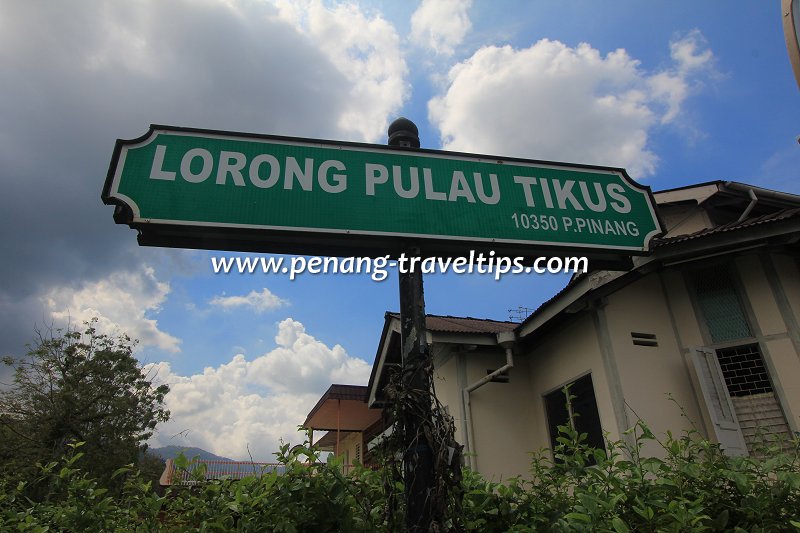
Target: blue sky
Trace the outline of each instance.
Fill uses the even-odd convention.
[[[368,275],[287,276],[212,274],[209,252],[137,247],[134,231],[112,222],[112,210],[99,197],[115,139],[142,136],[150,123],[364,142],[385,143],[388,123],[404,115],[419,125],[422,147],[621,167],[656,191],[720,178],[800,194],[800,95],[787,55],[778,2],[503,1],[339,2],[268,0],[94,1],[75,3],[0,1],[0,186],[0,236],[4,258],[0,268],[0,352],[19,355],[37,327],[75,323],[95,315],[104,331],[124,331],[140,339],[139,358],[173,388],[168,401],[174,419],[161,428],[153,444],[195,445],[227,456],[269,459],[280,438],[298,440],[294,429],[330,382],[366,383],[386,310],[398,310],[397,276],[375,283]],[[534,308],[564,286],[564,276],[461,276],[436,274],[425,278],[427,312],[508,320],[509,308]]]

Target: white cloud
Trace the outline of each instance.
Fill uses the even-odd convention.
[[[641,69],[640,63],[621,48],[602,57],[599,51],[584,42],[573,49],[560,42],[543,39],[528,48],[519,50],[509,47],[486,46],[450,70],[447,89],[429,102],[429,118],[440,130],[444,149],[623,167],[634,177],[645,177],[654,174],[658,158],[648,145],[649,134],[655,125],[674,121],[690,91],[690,78],[709,66],[712,57],[710,51],[701,51],[702,37],[699,32],[693,32],[684,38],[673,42],[671,47],[675,68],[649,75]]]
[[[396,114],[411,91],[405,79],[408,69],[400,49],[400,40],[393,25],[379,14],[368,15],[355,3],[341,3],[326,7],[320,0],[291,1],[287,0],[273,0],[283,20],[288,21],[314,43],[348,81],[352,84],[348,101],[343,105],[337,125],[342,131],[359,136],[362,141],[378,142],[385,136],[388,123],[387,117]]]
[[[670,44],[671,57],[675,61],[680,72],[686,72],[708,68],[713,60],[713,52],[708,48],[708,44],[705,38],[699,30],[695,29],[684,36],[678,39],[673,40]]]
[[[0,75],[3,97],[0,101],[0,163],[3,192],[0,196],[0,239],[11,250],[0,264],[0,278],[14,281],[0,284],[0,352],[16,352],[25,345],[30,325],[41,319],[41,297],[57,287],[95,282],[142,260],[133,232],[114,225],[111,219],[113,208],[101,205],[98,196],[116,138],[138,138],[150,123],[307,137],[375,141],[385,134],[387,121],[399,109],[408,90],[404,77],[407,70],[394,28],[385,19],[346,5],[326,8],[319,2],[297,2],[308,24],[301,27],[283,17],[275,6],[265,1],[201,0],[141,1],[85,0],[78,2],[0,2]]]
[[[118,333],[126,333],[132,338],[139,340],[142,346],[154,346],[170,352],[180,352],[180,339],[160,330],[157,321],[145,315],[149,312],[157,312],[170,290],[169,284],[158,281],[152,268],[148,267],[136,272],[122,271],[113,273],[105,278],[92,282],[87,282],[77,288],[69,287],[58,287],[51,289],[43,299],[51,319],[58,324],[69,324],[73,327],[79,327],[84,322],[96,317],[98,331],[109,334]]]
[[[279,308],[288,304],[289,302],[275,295],[268,288],[264,288],[259,292],[254,290],[243,296],[226,296],[222,295],[216,296],[209,301],[210,305],[220,307],[226,310],[229,310],[240,307],[249,307],[259,313]]]
[[[471,26],[468,12],[473,0],[423,0],[412,15],[411,20],[411,40],[417,42],[441,55],[448,56],[453,55],[456,46],[460,45]]]
[[[250,361],[240,354],[215,368],[207,367],[202,374],[183,376],[173,373],[168,362],[148,365],[148,369],[157,375],[157,381],[169,384],[172,389],[166,398],[166,406],[171,412],[171,421],[161,425],[151,445],[158,446],[173,444],[198,446],[218,454],[236,459],[248,457],[248,447],[256,460],[271,461],[281,439],[297,443],[301,437],[296,429],[331,383],[367,384],[370,367],[364,360],[349,356],[341,346],[329,347],[306,332],[301,322],[288,318],[279,324],[275,340],[278,347]],[[174,436],[188,431],[186,439],[176,441]]]
[[[693,30],[683,37],[672,41],[670,45],[670,54],[675,64],[673,69],[655,74],[648,80],[653,98],[664,102],[667,106],[667,110],[661,117],[661,123],[665,124],[674,121],[680,112],[681,107],[690,92],[691,84],[696,81],[695,73],[711,70],[713,61],[713,54],[699,30]]]

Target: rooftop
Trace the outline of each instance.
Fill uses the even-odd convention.
[[[368,409],[367,402],[368,386],[332,384],[309,413],[303,425],[304,427],[315,430],[336,431],[361,431],[373,424],[380,418],[380,412]]]
[[[755,217],[720,225],[713,228],[707,228],[693,233],[666,238],[657,238],[653,240],[653,248],[657,247],[687,241],[704,237],[748,228],[760,225],[782,221],[800,216],[800,208],[793,208],[778,211]]]
[[[426,329],[435,332],[462,333],[498,333],[512,331],[520,324],[516,322],[504,321],[466,317],[445,316],[428,314],[426,317]],[[387,316],[399,319],[401,314],[394,312],[387,312]]]

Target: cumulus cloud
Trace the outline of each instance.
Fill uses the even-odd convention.
[[[681,106],[689,94],[691,83],[696,82],[695,73],[709,70],[712,66],[713,58],[713,52],[707,48],[706,40],[698,30],[693,30],[683,37],[672,41],[670,45],[670,55],[676,65],[670,70],[654,74],[648,81],[653,98],[666,103],[667,109],[662,115],[660,120],[662,124],[672,122],[679,114]]]
[[[256,460],[267,461],[274,460],[272,453],[277,450],[280,439],[296,443],[300,437],[296,429],[331,383],[367,384],[370,367],[364,360],[349,356],[340,345],[329,347],[306,332],[301,322],[288,318],[280,322],[275,339],[277,346],[271,351],[249,361],[240,353],[227,363],[207,368],[200,374],[185,376],[175,374],[167,362],[148,365],[147,370],[156,376],[156,382],[170,384],[171,391],[166,398],[166,404],[171,413],[171,420],[160,427],[151,445],[158,446],[172,444],[197,446],[231,458],[248,458],[248,448]]]
[[[289,302],[275,295],[268,288],[264,288],[259,292],[254,290],[244,296],[238,295],[228,296],[222,295],[216,296],[210,300],[209,304],[226,310],[230,310],[241,307],[250,308],[259,313],[279,308],[288,304]]]
[[[224,0],[191,0],[120,2],[113,0],[88,0],[71,3],[31,2],[0,2],[0,76],[4,98],[0,99],[0,238],[7,250],[0,267],[0,353],[20,353],[41,313],[41,299],[55,287],[88,285],[119,271],[134,275],[143,263],[153,264],[162,253],[137,247],[134,232],[112,223],[112,208],[103,205],[98,198],[116,138],[137,138],[152,123],[299,136],[374,141],[384,134],[387,118],[404,102],[406,69],[393,27],[380,16],[369,16],[349,4],[328,9],[318,2],[309,3],[308,25],[301,27],[286,19],[275,5],[264,2],[228,2]]]
[[[676,63],[679,72],[686,73],[690,71],[707,68],[713,60],[713,53],[708,47],[707,41],[699,30],[694,29],[684,36],[673,40],[670,44],[671,57]]]
[[[460,44],[471,27],[471,23],[468,13],[473,0],[423,0],[412,15],[411,20],[411,40],[424,46],[443,56],[452,56],[456,47]]]
[[[658,158],[648,145],[648,138],[653,126],[675,120],[690,90],[690,79],[709,66],[712,56],[709,50],[705,51],[701,33],[693,32],[671,44],[671,52],[675,65],[670,69],[650,74],[642,70],[640,63],[621,48],[604,55],[588,44],[583,43],[574,48],[557,41],[544,39],[525,49],[491,46],[482,47],[469,58],[451,69],[446,90],[429,102],[429,118],[440,130],[444,149],[624,167],[635,177],[642,178],[654,174]]]
[[[408,69],[400,48],[400,39],[393,25],[379,14],[369,15],[354,3],[341,3],[326,7],[320,0],[274,0],[282,19],[289,22],[319,48],[339,71],[351,84],[349,100],[343,104],[337,124],[341,130],[368,142],[378,142],[385,136],[389,117],[398,111],[409,94],[410,90],[405,79]]]
[[[159,329],[157,320],[147,317],[148,312],[157,312],[170,290],[169,284],[158,281],[152,268],[146,268],[139,272],[117,272],[97,281],[84,283],[78,287],[54,287],[42,298],[51,318],[57,325],[79,326],[84,322],[97,317],[97,331],[108,334],[125,333],[141,342],[141,346],[154,346],[170,352],[180,352],[179,339]]]

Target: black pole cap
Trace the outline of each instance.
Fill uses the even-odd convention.
[[[418,129],[416,125],[410,120],[404,117],[400,117],[392,122],[389,126],[388,131],[388,146],[408,147],[419,148],[420,144]]]

